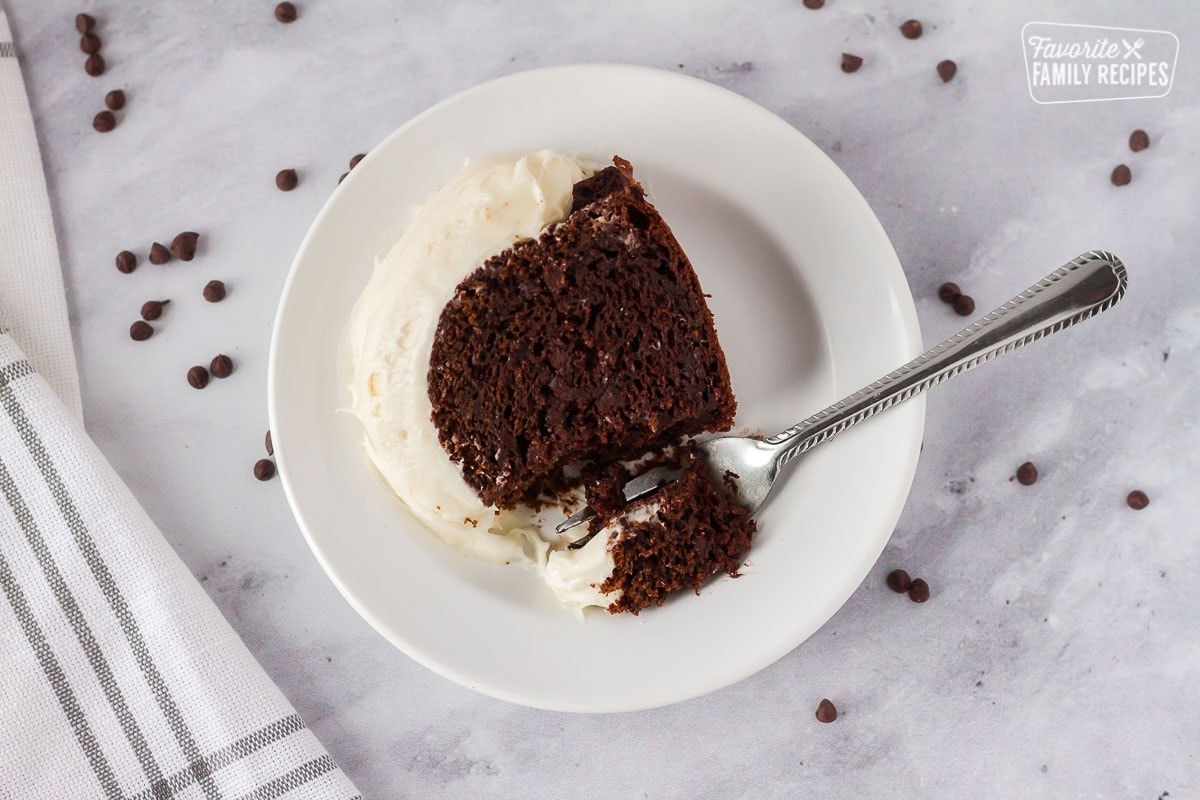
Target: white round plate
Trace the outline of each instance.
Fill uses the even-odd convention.
[[[413,119],[371,151],[329,199],[299,248],[283,293],[274,329],[269,374],[269,409],[279,471],[294,514],[320,564],[351,604],[374,627],[413,659],[464,686],[516,703],[556,710],[615,711],[649,708],[696,697],[747,677],[794,649],[832,616],[869,572],[895,525],[912,482],[923,427],[924,403],[919,398],[879,416],[796,461],[758,518],[759,532],[741,578],[714,578],[697,597],[686,593],[637,617],[590,612],[583,622],[560,608],[529,567],[481,564],[452,550],[416,521],[376,475],[360,448],[357,426],[345,413],[337,361],[343,325],[374,264],[401,234],[417,206],[461,168],[465,159],[548,148],[602,158],[626,157],[692,260],[710,301],[739,402],[738,427],[769,433],[785,428],[910,360],[920,349],[920,334],[909,288],[890,242],[866,202],[835,164],[793,127],[750,101],[714,85],[670,72],[629,66],[583,65],[538,70],[504,77],[456,95]]]

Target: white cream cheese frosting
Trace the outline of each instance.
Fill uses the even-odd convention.
[[[653,500],[642,500],[621,516],[603,528],[582,547],[576,550],[555,549],[548,552],[542,576],[561,604],[571,609],[581,609],[591,606],[606,607],[621,597],[620,590],[605,594],[599,588],[613,572],[615,566],[610,546],[628,523],[649,522],[657,513],[661,504]]]
[[[347,334],[351,375],[351,411],[362,425],[364,447],[372,463],[395,493],[422,522],[450,545],[472,556],[496,563],[531,561],[566,608],[610,605],[620,594],[602,595],[597,588],[614,569],[604,531],[579,550],[560,549],[566,544],[556,539],[553,547],[541,538],[532,511],[504,512],[485,506],[440,445],[426,385],[431,351],[441,311],[453,295],[457,284],[488,258],[523,240],[532,239],[570,212],[573,185],[593,171],[580,160],[547,149],[519,157],[485,159],[469,164],[420,208],[410,226],[380,262],[351,313]]]

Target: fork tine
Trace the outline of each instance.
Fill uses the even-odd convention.
[[[563,533],[589,520],[595,515],[591,507],[585,505],[584,507],[558,524],[555,528],[556,533]]]
[[[664,466],[651,469],[626,483],[622,491],[626,503],[645,497],[658,491],[661,487],[678,479],[680,475],[680,470]],[[554,527],[557,533],[562,533],[594,517],[595,513],[588,505]]]

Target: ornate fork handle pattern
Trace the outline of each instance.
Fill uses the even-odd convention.
[[[1109,252],[1091,251],[1079,256],[984,317],[902,367],[796,425],[763,441],[777,449],[777,467],[781,467],[793,458],[854,425],[974,367],[1103,312],[1120,300],[1127,286],[1127,273],[1121,261]]]
[[[728,471],[738,476],[737,501],[753,512],[766,500],[781,468],[793,458],[847,429],[954,376],[1109,309],[1123,297],[1127,284],[1127,272],[1118,258],[1108,252],[1091,251],[1076,258],[987,315],[897,370],[785,431],[765,439],[729,436],[707,440],[698,445],[714,478],[719,484]],[[678,479],[678,472],[659,466],[630,481],[623,489],[627,502],[652,493],[664,483]],[[591,508],[584,508],[557,526],[560,533],[591,517]]]

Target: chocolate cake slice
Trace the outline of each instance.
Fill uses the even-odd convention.
[[[608,535],[613,567],[611,574],[598,589],[617,598],[606,608],[611,613],[631,612],[635,615],[649,606],[661,606],[674,592],[689,588],[698,594],[703,583],[713,575],[723,572],[735,577],[750,548],[757,525],[746,508],[733,502],[714,482],[702,457],[694,449],[685,451],[681,479],[660,489],[654,497],[625,507],[621,490],[625,478],[608,476],[588,488],[588,503],[598,515],[589,522],[589,535]]]
[[[485,503],[506,509],[535,499],[548,486],[562,485],[564,468],[629,459],[704,431],[729,430],[737,407],[725,361],[699,281],[686,255],[635,179],[629,162],[616,157],[613,165],[576,184],[570,214],[534,239],[519,244],[489,259],[462,281],[441,314],[431,354],[428,387],[433,421],[444,449]]]

